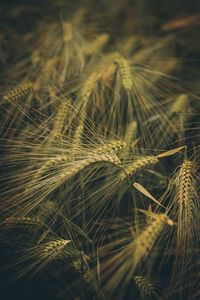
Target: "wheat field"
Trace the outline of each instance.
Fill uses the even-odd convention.
[[[134,0],[69,1],[65,0],[31,1],[3,1],[0,5],[0,146],[0,283],[0,297],[4,300],[18,299],[43,300],[200,300],[200,192],[199,188],[200,174],[199,168],[200,122],[200,64],[200,5],[199,1],[171,0],[162,1]]]

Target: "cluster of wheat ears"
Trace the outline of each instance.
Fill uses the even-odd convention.
[[[175,52],[176,33],[170,33],[169,28],[179,25],[178,21],[169,23],[156,35],[147,36],[138,30],[138,19],[132,23],[136,29],[124,36],[98,25],[99,19],[91,21],[87,15],[87,10],[79,8],[58,20],[41,20],[33,30],[13,37],[9,45],[17,54],[5,69],[0,98],[1,117],[0,121],[1,141],[1,214],[1,255],[3,263],[3,293],[21,284],[25,291],[38,286],[49,295],[46,299],[101,299],[174,299],[191,300],[200,298],[200,245],[199,241],[200,217],[198,158],[198,130],[199,96],[184,87],[178,79],[183,63]],[[5,65],[1,54],[1,65]]]

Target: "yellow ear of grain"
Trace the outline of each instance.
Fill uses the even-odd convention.
[[[33,84],[29,82],[30,83],[25,83],[15,89],[11,90],[9,93],[4,96],[5,101],[6,100],[10,100],[11,101],[17,100],[25,96],[31,92],[33,91]]]

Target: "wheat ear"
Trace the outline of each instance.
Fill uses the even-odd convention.
[[[74,139],[73,143],[75,146],[79,146],[81,142],[81,140],[83,133],[85,124],[87,105],[88,105],[88,101],[93,92],[98,81],[100,77],[99,73],[93,72],[89,77],[84,84],[83,88],[81,92],[81,95],[83,99],[82,109],[84,112],[84,113],[75,131],[74,135]]]
[[[41,246],[41,252],[42,250],[41,256],[44,258],[51,258],[51,259],[56,257],[61,254],[66,245],[70,243],[71,241],[72,240],[58,239],[53,241],[48,242]]]
[[[133,141],[135,140],[137,128],[137,123],[136,121],[132,121],[129,125],[126,132],[125,139],[126,142],[129,147],[131,148]]]
[[[65,103],[61,103],[59,107],[59,109],[55,117],[54,124],[53,123],[53,128],[50,134],[53,138],[55,137],[59,139],[62,135],[62,131],[63,127],[67,112],[66,109],[66,105]]]
[[[83,98],[84,102],[87,102],[92,93],[93,92],[96,85],[100,77],[99,73],[93,72],[85,82],[83,86],[83,88],[81,94]]]
[[[36,173],[33,177],[33,181],[35,181],[41,177],[46,171],[55,166],[59,164],[60,164],[71,161],[72,158],[66,155],[59,155],[61,156],[57,156],[52,158],[45,162],[42,166]]]
[[[193,220],[195,212],[196,207],[194,202],[197,197],[195,177],[195,166],[194,162],[185,159],[182,164],[180,169],[175,179],[176,189],[175,201],[178,205],[178,222],[177,243],[181,246],[185,239],[193,237],[187,235],[192,232],[190,230],[194,230],[193,225],[194,220]]]
[[[143,299],[147,299],[147,297],[151,297],[157,294],[156,289],[157,288],[154,283],[149,277],[145,276],[141,276],[137,275],[139,276],[134,276],[134,280],[137,287]]]
[[[36,66],[40,61],[41,59],[41,55],[40,51],[36,50],[35,49],[32,53],[31,58],[32,64]]]
[[[63,37],[63,42],[66,43],[70,42],[73,38],[72,29],[72,24],[69,22],[64,22],[62,23]]]
[[[125,90],[130,91],[132,88],[133,83],[132,80],[132,74],[130,65],[127,59],[126,59],[119,54],[117,53],[116,52],[113,56],[113,59],[115,63],[119,66],[122,78],[122,82],[125,89]]]
[[[104,267],[101,271],[107,272],[107,281],[105,285],[106,289],[116,289],[121,281],[123,277],[123,284],[128,284],[131,279],[132,279],[137,267],[142,261],[149,253],[158,238],[167,224],[171,226],[174,225],[173,221],[168,218],[166,214],[152,214],[152,219],[150,223],[148,223],[147,227],[134,239],[121,249],[111,258],[106,262]]]
[[[171,156],[184,149],[185,149],[185,146],[180,146],[182,147],[175,148],[171,150],[164,152],[156,156],[146,156],[139,159],[135,161],[130,165],[126,168],[124,168],[125,172],[121,172],[119,175],[119,180],[122,181],[127,178],[127,176],[131,177],[132,176],[136,173],[145,168],[151,165],[157,164],[158,163],[160,158]]]
[[[118,157],[114,155],[104,154],[99,154],[101,155],[96,154],[91,158],[86,159],[82,161],[80,161],[75,165],[73,166],[68,170],[67,171],[60,174],[59,179],[63,179],[65,180],[75,175],[81,171],[85,168],[94,164],[99,163],[108,163],[121,168],[121,163]]]
[[[125,148],[127,147],[127,145],[125,141],[116,140],[116,141],[114,140],[107,143],[107,144],[97,148],[97,152],[100,153],[102,153],[114,151],[116,153],[120,152],[121,151]]]
[[[48,59],[44,65],[44,66],[40,74],[36,80],[34,84],[34,90],[38,92],[44,85],[48,80],[49,76],[52,74],[52,70],[57,61],[57,59],[53,58],[49,59]]]
[[[85,55],[90,55],[95,54],[99,52],[99,50],[101,50],[108,41],[109,37],[109,35],[105,33],[103,34],[101,34],[97,36],[95,40],[92,41],[87,45],[83,48],[83,51]]]
[[[152,248],[154,244],[164,228],[165,225],[167,224],[171,226],[174,224],[172,220],[168,218],[166,214],[154,214],[154,217],[151,222],[141,234],[135,239],[134,244],[134,257],[133,262],[134,270],[141,261],[142,257],[143,258],[147,255]]]
[[[82,139],[84,130],[85,122],[85,118],[84,118],[80,120],[80,122],[75,131],[73,139],[73,148],[76,148],[80,146],[81,144]]]
[[[9,93],[4,96],[4,98],[5,100],[14,101],[19,99],[27,95],[31,92],[33,92],[33,85],[30,81],[29,83],[25,83],[15,89],[11,90]]]
[[[111,83],[114,77],[114,76],[116,69],[116,64],[112,62],[107,63],[107,60],[105,64],[105,61],[102,67],[100,81],[101,79],[101,82],[107,86],[110,86]]]
[[[131,177],[136,173],[147,167],[158,163],[159,161],[159,159],[155,156],[147,156],[137,160],[131,164],[131,165],[126,168],[125,169],[125,173],[123,172],[121,172],[119,176],[119,180],[122,181],[126,179],[128,174],[129,177]]]
[[[176,100],[173,104],[171,108],[171,112],[174,113],[186,112],[185,111],[185,109],[188,103],[188,95],[186,94],[182,94],[178,96]]]
[[[5,224],[13,225],[26,226],[26,225],[31,226],[41,227],[43,224],[41,220],[37,218],[23,217],[16,217],[12,216],[14,217],[7,217],[5,220]]]

